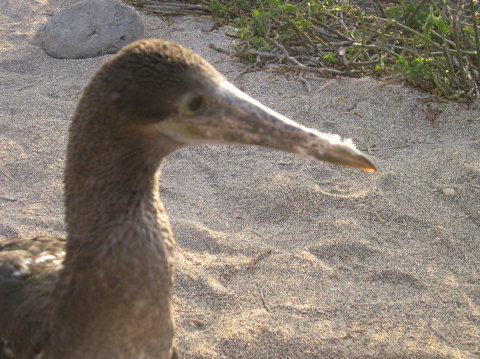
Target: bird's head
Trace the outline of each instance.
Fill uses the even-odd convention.
[[[114,122],[105,124],[116,133],[149,133],[150,139],[158,135],[160,142],[170,141],[172,150],[186,145],[203,144],[249,144],[274,148],[312,158],[372,172],[377,170],[369,159],[358,151],[350,140],[344,141],[337,135],[323,133],[303,126],[265,106],[243,92],[229,82],[205,60],[195,53],[175,43],[152,39],[138,41],[125,47],[99,70],[85,90],[83,98],[88,101],[81,101],[77,112],[88,113],[85,104],[101,100],[102,107],[97,110],[105,112],[104,116],[100,113],[94,117]],[[97,126],[97,130],[101,131],[103,126]],[[101,98],[92,99],[93,94]]]

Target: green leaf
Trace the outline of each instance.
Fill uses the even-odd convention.
[[[336,59],[334,55],[332,53],[328,53],[323,56],[323,59],[330,64],[334,64],[336,63]]]
[[[400,56],[396,59],[396,60],[395,64],[393,68],[394,72],[400,72],[404,74],[406,74],[410,72],[410,67],[407,60],[404,57]]]
[[[313,25],[311,22],[304,18],[300,18],[295,21],[295,25],[301,30],[303,30],[311,28]]]
[[[253,17],[258,17],[260,15],[260,11],[256,9],[252,9],[254,10],[251,10],[251,13]]]
[[[445,23],[441,18],[437,18],[435,23],[437,30],[444,34],[448,34],[449,32],[448,26]]]
[[[408,65],[407,61],[406,60],[403,56],[399,56],[397,60],[396,61],[397,64],[402,65]]]
[[[295,6],[291,4],[287,4],[289,3],[285,4],[284,3],[283,8],[287,11],[298,11],[298,8]]]
[[[469,26],[466,26],[462,28],[462,31],[467,34],[472,35],[474,35],[474,31],[473,27]]]

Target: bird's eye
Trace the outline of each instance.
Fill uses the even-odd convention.
[[[189,109],[194,112],[198,111],[202,106],[203,104],[203,97],[197,95],[192,98],[189,103]]]
[[[198,112],[202,107],[204,103],[204,99],[202,96],[192,93],[188,93],[184,98],[180,107],[180,109],[183,113],[192,114]]]

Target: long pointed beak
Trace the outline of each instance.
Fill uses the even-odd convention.
[[[227,81],[223,81],[216,86],[212,94],[208,97],[206,109],[195,115],[166,120],[170,123],[159,124],[160,130],[175,139],[189,144],[202,143],[222,143],[253,144],[273,148],[332,163],[359,169],[370,172],[376,172],[377,168],[367,157],[357,150],[351,140],[343,140],[338,135],[323,133],[299,124],[265,106],[243,92]]]
[[[249,130],[244,132],[242,143],[256,144],[298,154],[302,156],[355,168],[371,172],[377,172],[376,168],[368,158],[357,150],[351,140],[342,141],[341,137],[337,135],[324,133],[301,125],[267,107],[243,92],[229,82],[225,81],[221,83],[218,89],[219,97],[232,104],[233,111],[240,115],[244,124],[250,126]]]

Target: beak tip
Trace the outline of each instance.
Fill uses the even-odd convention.
[[[372,173],[376,173],[380,171],[376,168],[376,167],[372,165],[372,167],[369,167],[361,168],[362,170],[368,172]]]
[[[372,173],[376,173],[379,172],[378,168],[366,157],[362,158],[365,160],[365,165],[359,168],[361,169],[361,170]]]
[[[319,157],[314,151],[314,158],[335,164],[344,166],[372,173],[380,172],[377,168],[369,158],[358,150],[352,143],[347,143],[343,142],[332,146],[328,146],[327,150],[323,151]]]

